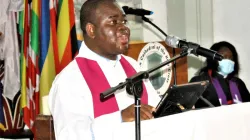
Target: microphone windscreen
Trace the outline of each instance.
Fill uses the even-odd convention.
[[[178,48],[178,46],[180,38],[174,36],[170,36],[168,35],[165,40],[165,42],[169,47]]]

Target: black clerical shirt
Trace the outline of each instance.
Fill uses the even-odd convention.
[[[210,84],[209,85],[203,94],[202,94],[204,98],[205,98],[209,101],[215,106],[220,106],[220,103],[217,95],[216,90],[211,81],[211,79],[207,72],[200,75],[194,77],[189,81],[192,82],[196,82],[200,81],[209,80]],[[212,75],[217,78],[226,96],[228,103],[233,103],[229,85],[229,80],[216,72],[215,71]],[[245,83],[239,78],[235,77],[231,79],[232,81],[236,82],[237,85],[243,102],[246,102],[250,101],[250,95],[248,89],[247,90]],[[209,106],[202,101],[203,100],[198,100],[195,106],[196,108],[200,108],[207,107]]]

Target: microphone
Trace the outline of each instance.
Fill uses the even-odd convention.
[[[135,15],[139,16],[152,15],[153,13],[153,12],[148,10],[142,9],[134,9],[127,6],[123,6],[122,8],[126,15],[127,14]]]
[[[214,60],[219,60],[219,61],[223,59],[223,56],[217,53],[216,51],[208,49],[202,47],[198,44],[192,42],[188,42],[184,40],[181,40],[180,38],[173,36],[167,36],[165,40],[166,44],[169,46],[174,48],[178,48],[191,49],[191,53],[195,55],[199,55],[203,56],[207,58],[212,58]]]

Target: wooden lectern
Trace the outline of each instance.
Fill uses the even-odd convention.
[[[55,140],[54,128],[53,125],[53,120],[52,116],[46,115],[39,115],[36,117],[35,126],[35,139],[38,140]]]
[[[176,63],[176,71],[177,75],[176,80],[177,78],[177,84],[183,84],[188,82],[188,75],[187,71],[188,67],[187,66],[187,57],[183,57],[183,58],[177,60]],[[141,51],[146,44],[147,46],[147,43],[138,43],[134,44],[131,44],[129,49],[127,53],[124,54],[128,56],[129,56],[137,60]],[[165,42],[158,42],[161,44],[166,47],[167,50],[170,55],[171,59],[173,56],[173,48],[170,47],[165,44]],[[175,49],[175,55],[180,54],[181,50],[181,49],[177,48],[179,49]],[[174,81],[174,76],[172,76],[171,84],[169,85],[172,85]]]
[[[55,140],[54,133],[53,123],[53,119],[52,116],[38,115],[35,122],[35,127],[36,133],[35,138],[38,140]],[[187,58],[185,57],[176,61],[177,84],[183,84],[188,82],[187,71]],[[138,57],[142,49],[148,43],[138,43],[136,44],[130,44],[130,48],[127,53],[124,54],[137,60]],[[167,46],[164,42],[159,42],[164,46],[165,46],[170,55],[170,57],[173,57],[173,49]],[[180,49],[176,49],[176,54],[179,54],[181,50]],[[173,77],[172,75],[171,86],[173,83]]]

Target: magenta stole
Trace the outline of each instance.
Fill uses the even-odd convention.
[[[94,118],[98,117],[102,115],[112,113],[119,110],[119,109],[115,96],[113,95],[107,100],[103,102],[100,101],[100,93],[110,88],[110,85],[99,65],[96,61],[85,58],[80,57],[76,57],[76,61],[83,76],[92,94],[93,105],[94,109]],[[120,62],[127,76],[128,77],[129,77],[135,74],[137,72],[135,70],[127,60],[122,56],[120,60]],[[148,98],[147,91],[143,82],[143,92],[142,96],[141,101],[144,105],[148,103]]]

